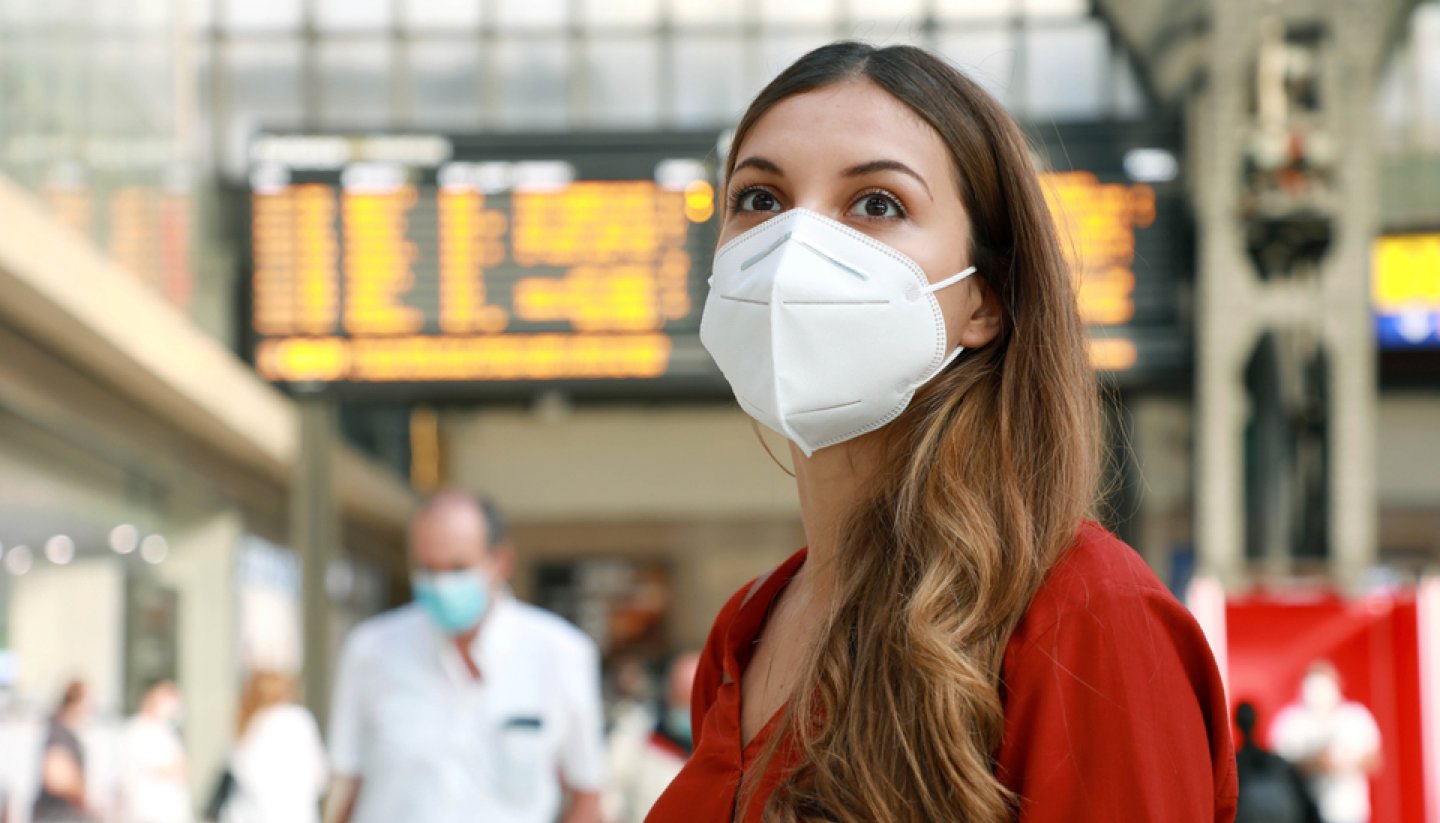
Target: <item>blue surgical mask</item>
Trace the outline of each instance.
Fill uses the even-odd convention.
[[[666,730],[675,738],[688,746],[693,744],[693,734],[691,712],[689,706],[672,706],[667,708],[664,720]]]
[[[443,632],[452,635],[458,635],[476,627],[487,610],[490,602],[490,590],[481,573],[475,570],[461,570],[452,572],[436,573],[417,571],[412,573],[412,586],[415,600]]]

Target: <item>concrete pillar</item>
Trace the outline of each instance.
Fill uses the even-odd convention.
[[[1373,99],[1381,68],[1385,18],[1364,4],[1331,0],[1335,54],[1325,88],[1337,103],[1329,112],[1329,126],[1338,139],[1337,186],[1341,195],[1337,234],[1323,278],[1324,317],[1322,326],[1330,360],[1331,400],[1329,437],[1332,504],[1329,511],[1333,573],[1344,588],[1354,594],[1363,583],[1364,571],[1376,561],[1378,526],[1376,431],[1378,396],[1375,335],[1370,305],[1370,267],[1372,246],[1379,227],[1379,158],[1373,119]]]
[[[1257,9],[1252,0],[1212,0],[1205,83],[1190,101],[1192,175],[1200,236],[1197,293],[1197,474],[1196,527],[1201,573],[1218,577],[1229,588],[1244,579],[1244,518],[1243,434],[1248,412],[1243,372],[1258,337],[1267,330],[1297,330],[1322,340],[1331,372],[1328,415],[1331,487],[1326,505],[1332,550],[1331,571],[1339,586],[1354,592],[1375,555],[1376,523],[1374,433],[1376,395],[1374,342],[1368,295],[1368,259],[1378,219],[1378,168],[1371,125],[1371,100],[1378,77],[1384,17],[1368,6],[1339,0],[1281,0]],[[1334,141],[1336,178],[1333,199],[1320,205],[1335,225],[1332,246],[1313,279],[1260,282],[1246,251],[1240,203],[1244,149],[1254,119],[1248,110],[1263,20],[1270,15],[1292,23],[1320,23],[1329,34],[1321,40],[1320,127]]]
[[[301,394],[297,399],[299,410],[299,450],[291,496],[291,543],[302,559],[302,604],[304,643],[302,674],[305,702],[323,728],[329,715],[330,680],[332,655],[330,626],[332,606],[325,581],[341,534],[338,508],[335,500],[332,470],[338,423],[334,400],[326,396]]]
[[[1257,39],[1253,24],[1235,0],[1215,0],[1207,64],[1210,79],[1191,101],[1188,120],[1198,233],[1196,345],[1197,368],[1196,387],[1196,526],[1198,573],[1218,578],[1228,588],[1238,583],[1244,570],[1243,432],[1247,409],[1240,375],[1256,335],[1250,309],[1254,280],[1243,254],[1242,228],[1236,216],[1248,73],[1237,55],[1253,53]]]
[[[188,705],[184,729],[185,742],[190,764],[189,780],[193,796],[201,803],[210,790],[232,742],[242,676],[239,652],[238,606],[235,584],[236,550],[245,528],[241,515],[231,508],[194,513],[175,520],[167,536],[169,551],[165,560],[153,568],[160,581],[176,590],[179,604],[177,682]]]

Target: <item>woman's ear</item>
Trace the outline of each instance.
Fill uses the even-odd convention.
[[[957,336],[957,343],[967,349],[975,349],[985,346],[997,337],[1002,327],[1003,319],[1003,311],[998,294],[983,277],[971,277],[967,282],[974,290],[974,296],[965,302],[973,307],[970,312],[963,320]]]

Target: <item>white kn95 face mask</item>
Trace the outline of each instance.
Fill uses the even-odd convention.
[[[940,373],[963,349],[947,352],[946,327],[935,293],[975,273],[974,266],[932,285],[919,265],[895,249],[845,225],[808,210],[796,208],[783,213],[729,241],[717,251],[700,329],[701,341],[719,366],[743,409],[762,424],[792,440],[806,455],[880,428],[905,410],[916,390]]]

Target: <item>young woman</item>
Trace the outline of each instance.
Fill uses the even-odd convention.
[[[237,727],[237,738],[230,762],[234,788],[220,815],[221,823],[318,823],[321,795],[329,777],[319,729],[309,711],[295,703],[296,684],[290,676],[272,671],[256,671],[248,679],[242,696]]]
[[[1097,392],[1072,283],[1024,138],[1002,108],[962,74],[919,49],[838,43],[810,52],[764,89],[739,123],[726,164],[727,206],[701,334],[746,412],[789,439],[808,547],[740,591],[722,608],[704,651],[693,700],[694,755],[649,816],[651,823],[820,820],[865,823],[908,821],[1229,821],[1234,812],[1234,767],[1224,695],[1209,649],[1196,623],[1129,548],[1089,520],[1099,464]]]

